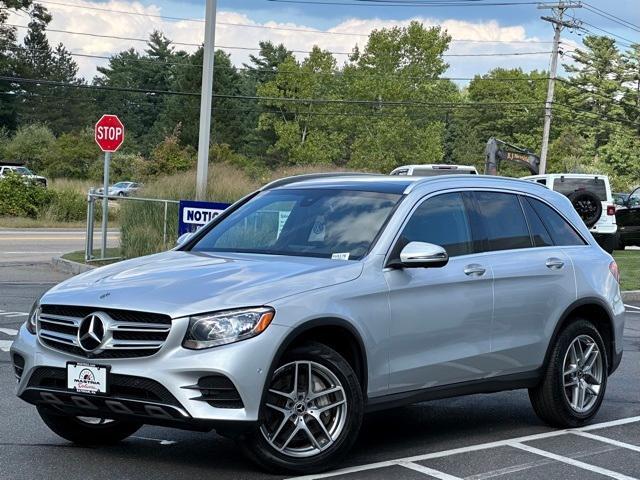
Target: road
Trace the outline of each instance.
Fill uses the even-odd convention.
[[[471,396],[425,403],[366,416],[360,437],[345,465],[346,470],[330,473],[335,479],[446,479],[581,479],[615,478],[621,480],[640,476],[640,304],[630,304],[628,308],[624,358],[620,368],[610,379],[604,404],[593,425],[584,431],[570,433],[554,430],[541,423],[533,413],[525,391]],[[70,480],[91,478],[154,479],[248,479],[281,478],[264,474],[243,458],[233,442],[212,433],[197,433],[147,426],[119,445],[106,448],[79,448],[57,437],[46,428],[32,407],[14,397],[14,379],[7,351],[15,331],[24,320],[32,302],[43,291],[65,277],[43,264],[24,266],[0,264],[0,407],[3,419],[0,426],[0,479],[64,478]]]
[[[52,257],[73,251],[85,250],[86,233],[84,229],[42,229],[38,228],[22,229],[12,229],[0,228],[0,262],[13,262],[17,263],[34,262],[49,262]],[[109,230],[107,236],[109,247],[116,247],[119,242],[119,230]],[[100,231],[94,234],[94,249],[99,248],[101,239]]]

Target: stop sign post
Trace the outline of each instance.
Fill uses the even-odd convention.
[[[117,151],[123,143],[125,130],[123,125],[119,118],[115,115],[104,114],[98,121],[95,126],[95,141],[104,153],[103,199],[102,234],[102,247],[101,251],[103,259],[106,258],[107,238],[108,204],[108,199],[109,177],[111,153]]]

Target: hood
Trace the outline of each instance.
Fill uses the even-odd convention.
[[[154,312],[167,314],[175,318],[205,312],[251,306],[267,305],[277,299],[315,289],[350,281],[358,277],[362,270],[362,262],[300,257],[248,254],[215,254],[196,252],[169,251],[163,253],[121,262],[93,270],[63,282],[46,293],[41,303],[54,304],[92,306],[99,308],[115,308]]]

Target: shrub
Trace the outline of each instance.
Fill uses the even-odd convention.
[[[12,216],[36,218],[43,207],[49,204],[53,196],[52,192],[40,186],[30,182],[25,182],[24,178],[16,174],[11,173],[0,179],[0,216]]]
[[[52,132],[47,126],[39,124],[33,124],[19,128],[4,150],[3,154],[7,160],[20,161],[24,163],[30,168],[37,172],[41,170],[46,162],[46,158],[56,140]]]
[[[94,141],[93,130],[89,128],[75,132],[63,134],[57,138],[55,142],[45,156],[43,170],[47,175],[55,177],[80,178],[87,178],[89,173],[90,166],[100,157],[100,151]]]

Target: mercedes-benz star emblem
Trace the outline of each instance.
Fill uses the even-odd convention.
[[[85,351],[90,352],[95,350],[102,345],[105,334],[105,327],[102,319],[96,314],[91,314],[81,320],[78,332],[78,340],[80,345]]]

